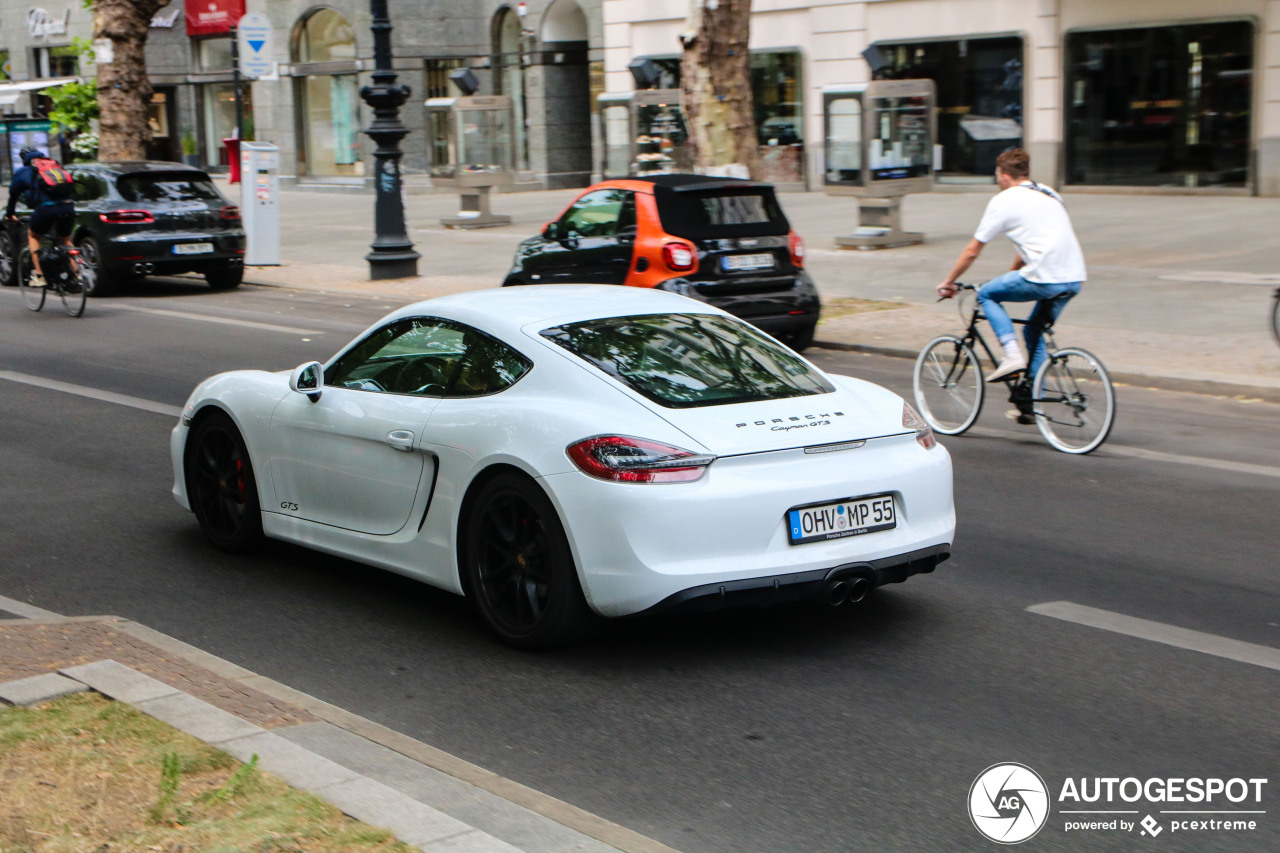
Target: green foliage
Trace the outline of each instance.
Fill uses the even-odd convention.
[[[51,98],[53,105],[48,117],[63,128],[69,135],[88,131],[91,126],[91,121],[99,117],[96,79],[83,82],[74,82],[46,90],[46,94]]]
[[[235,796],[259,775],[258,767],[259,757],[255,752],[249,762],[238,768],[221,787],[200,797],[203,801],[215,803],[224,801]]]
[[[180,782],[182,770],[180,757],[176,752],[170,751],[163,754],[161,765],[161,775],[159,785],[159,794],[156,804],[150,809],[150,817],[153,822],[159,823],[164,819],[164,815],[176,797]]]

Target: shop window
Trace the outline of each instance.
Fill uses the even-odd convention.
[[[977,176],[993,180],[995,159],[1004,149],[1023,145],[1023,117],[1024,73],[1022,39],[1017,37],[992,37],[886,45],[877,44],[888,63],[880,76],[886,79],[929,79],[935,82],[938,116],[938,142],[942,150],[941,170],[937,174],[938,181],[965,180]]]
[[[761,149],[762,179],[780,183],[799,183],[805,180],[803,88],[801,78],[801,54],[797,51],[760,51],[751,51],[749,61],[754,117]],[[657,89],[681,88],[680,57],[650,56],[658,71]]]
[[[221,165],[228,165],[227,152],[220,140],[234,136],[236,129],[236,109],[234,83],[213,83],[201,85],[206,138],[217,152],[217,162]],[[244,99],[242,110],[244,121],[244,138],[250,139],[254,138],[252,122],[253,108],[252,101],[252,86],[241,85],[241,95]]]
[[[358,176],[363,174],[363,164],[359,158],[358,86],[356,73],[316,74],[296,79],[299,125],[301,129],[300,172],[316,176]],[[354,33],[348,21],[332,9],[319,9],[302,20],[294,30],[293,60],[301,64],[349,61],[354,63],[356,48]]]
[[[37,78],[49,78],[70,77],[78,75],[79,53],[75,47],[68,45],[63,46],[33,48],[33,69]]]
[[[10,52],[7,50],[0,50],[0,80],[7,81],[12,79],[11,70]]]
[[[1254,58],[1252,23],[1234,22],[1072,33],[1067,34],[1067,180],[1079,184],[1157,186],[1243,186],[1247,185]]]
[[[198,62],[200,69],[208,71],[231,70],[233,66],[232,59],[232,46],[230,38],[208,38],[197,41]]]
[[[329,9],[320,9],[306,18],[296,34],[295,61],[305,63],[350,60],[354,61],[356,55],[354,34],[349,23],[341,14]]]

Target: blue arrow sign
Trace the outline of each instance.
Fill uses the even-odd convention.
[[[248,45],[252,48],[255,53],[261,52],[262,48],[265,43],[265,40],[248,40]]]

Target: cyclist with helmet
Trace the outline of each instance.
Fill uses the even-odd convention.
[[[54,240],[66,246],[72,246],[71,237],[75,215],[74,203],[70,200],[51,199],[45,190],[32,160],[47,157],[41,150],[25,146],[20,152],[22,167],[16,170],[10,185],[8,201],[5,216],[6,220],[16,221],[15,208],[19,199],[24,198],[32,211],[28,231],[28,240],[35,274],[43,278],[39,262],[39,254],[42,239]]]

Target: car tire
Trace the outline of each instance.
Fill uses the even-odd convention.
[[[523,474],[511,472],[497,475],[479,488],[462,525],[462,558],[468,593],[484,621],[505,643],[524,650],[543,649],[565,644],[584,636],[598,620],[585,602],[568,542],[556,510],[540,486]]]
[[[243,438],[231,418],[220,410],[201,417],[188,435],[184,455],[184,471],[189,503],[204,533],[217,548],[230,552],[244,552],[256,547],[263,539],[261,510],[253,466]]]
[[[521,286],[526,284],[526,282],[517,276],[513,275],[509,275],[502,283],[501,287]]]
[[[77,245],[81,254],[82,274],[86,294],[91,297],[100,297],[112,294],[118,290],[118,279],[108,276],[105,270],[99,245],[95,238],[86,236],[81,239]]]
[[[207,282],[211,289],[218,291],[234,289],[242,283],[244,271],[243,266],[238,264],[227,264],[221,266],[209,268],[204,273]]]
[[[803,351],[812,345],[815,337],[816,327],[816,322],[796,331],[788,333],[782,337],[782,341],[794,351],[798,353]]]
[[[12,238],[8,231],[7,223],[0,223],[0,286],[17,286],[16,272],[18,255]]]

